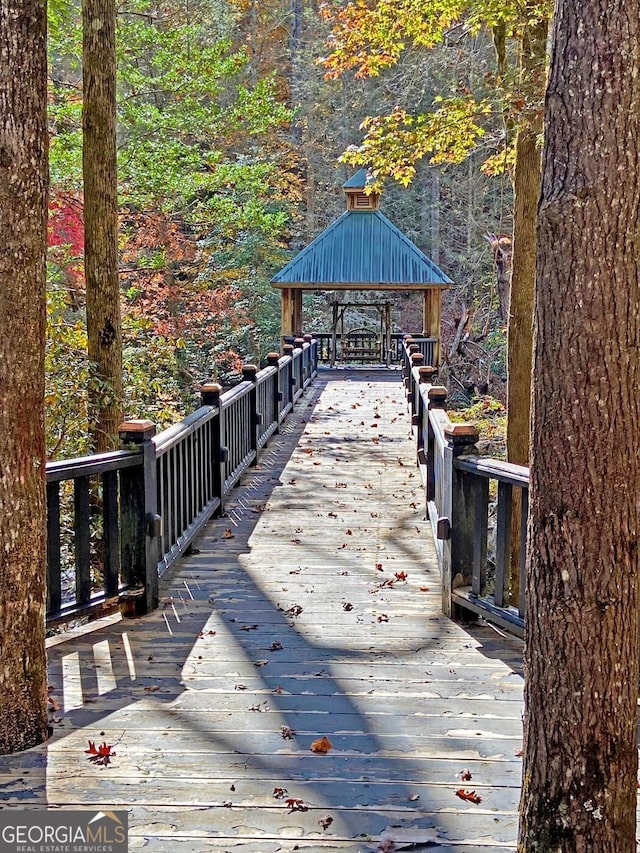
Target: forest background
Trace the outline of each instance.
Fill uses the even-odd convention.
[[[117,7],[119,268],[123,323],[123,355],[126,417],[148,417],[163,427],[198,406],[198,389],[204,381],[235,382],[243,361],[261,362],[268,351],[280,349],[280,294],[269,286],[271,276],[345,209],[342,185],[367,157],[384,181],[383,211],[456,282],[445,298],[442,349],[449,388],[464,405],[480,393],[483,408],[501,409],[483,395],[506,398],[506,322],[495,275],[508,267],[509,241],[491,246],[486,236],[512,234],[510,95],[496,74],[495,32],[464,19],[442,28],[433,43],[412,39],[396,58],[384,57],[375,68],[346,60],[349,48],[335,43],[342,5],[291,0],[173,0],[163,3],[125,0]],[[89,451],[87,390],[100,383],[87,355],[83,242],[82,145],[82,29],[79,3],[51,0],[49,26],[51,173],[47,316],[47,450],[50,458],[67,458]],[[330,313],[324,295],[305,300],[305,332],[328,331]],[[402,299],[395,313],[396,331],[420,331],[420,307]],[[415,143],[415,131],[426,116],[440,116],[434,146],[423,152]]]

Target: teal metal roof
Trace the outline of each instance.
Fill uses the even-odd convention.
[[[368,184],[373,182],[374,178],[366,169],[362,168],[357,172],[346,182],[342,185],[344,189],[364,189]]]
[[[285,286],[326,285],[328,289],[350,285],[366,285],[368,289],[380,289],[384,284],[424,289],[424,285],[445,286],[452,284],[451,279],[395,226],[392,222],[378,210],[366,211],[349,211],[344,213],[274,276],[271,283],[277,287]],[[358,178],[359,172],[351,180]]]

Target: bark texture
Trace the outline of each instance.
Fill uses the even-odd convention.
[[[636,732],[638,681],[638,568],[640,461],[637,444],[640,431],[640,287],[638,262],[640,231],[640,0],[560,0],[556,4],[550,77],[546,100],[542,189],[539,212],[534,342],[534,387],[532,401],[531,496],[529,524],[524,763],[519,850],[540,852],[629,853],[636,850],[635,827],[637,755]]]
[[[118,447],[118,426],[123,421],[122,338],[118,271],[117,214],[116,113],[115,0],[83,0],[83,167],[84,189],[85,263],[87,310],[88,353],[95,366],[98,385],[89,389],[90,432],[97,452]]]
[[[42,742],[47,736],[47,688],[44,634],[45,616],[46,537],[44,403],[45,282],[47,194],[46,55],[46,2],[42,0],[0,0],[0,754],[18,751]]]

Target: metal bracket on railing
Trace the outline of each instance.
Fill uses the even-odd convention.
[[[225,446],[221,446],[219,450],[219,461],[223,463],[227,463],[229,456],[229,449]]]
[[[445,541],[450,539],[451,531],[451,524],[449,518],[445,517],[438,517],[436,525],[436,538],[439,540]]]
[[[262,425],[263,421],[263,414],[260,412],[256,412],[254,416],[254,425],[258,426]]]

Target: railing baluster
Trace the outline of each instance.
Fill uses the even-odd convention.
[[[89,481],[89,477],[79,477],[74,482],[74,518],[75,540],[75,573],[76,603],[82,605],[87,604],[91,596],[90,536]]]
[[[61,609],[62,603],[61,572],[61,539],[60,516],[60,485],[58,481],[48,482],[46,487],[47,501],[47,613],[56,613]]]
[[[520,617],[524,618],[526,601],[526,552],[528,512],[529,496],[528,489],[522,489],[521,515],[520,532],[520,547],[519,564],[520,574],[519,597],[518,608]]]
[[[106,471],[103,476],[103,535],[104,557],[104,586],[106,597],[112,597],[117,595],[119,587],[120,561],[119,536],[118,491],[118,475],[116,471]]]
[[[489,495],[489,480],[485,478],[471,475],[471,487],[473,522],[473,558],[472,593],[478,596],[484,595],[486,587],[487,553],[487,526]]]
[[[504,482],[498,482],[497,508],[496,543],[496,569],[494,599],[496,606],[501,607],[505,606],[507,587],[509,580],[509,570],[512,550],[511,539],[512,493],[512,485]]]

